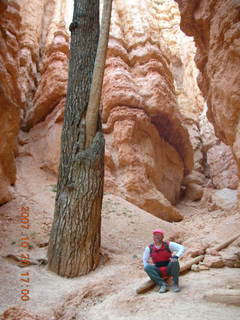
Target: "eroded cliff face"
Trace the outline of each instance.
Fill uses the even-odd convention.
[[[10,186],[15,183],[16,175],[15,159],[16,147],[16,137],[19,131],[20,119],[20,111],[22,104],[20,84],[19,73],[19,30],[21,22],[20,8],[16,1],[1,1],[0,6],[0,85],[0,142],[0,204],[8,201],[11,199]]]
[[[197,47],[196,58],[195,60],[200,73],[198,80],[199,85],[208,105],[208,118],[213,124],[216,134],[221,141],[231,146],[239,167],[240,157],[240,124],[239,120],[240,88],[239,68],[240,60],[240,41],[239,36],[240,14],[239,16],[240,5],[239,1],[229,0],[203,0],[199,1],[181,0],[175,0],[178,2],[181,14],[181,28],[188,36],[193,36]]]

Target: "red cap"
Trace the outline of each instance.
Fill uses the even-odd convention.
[[[156,229],[152,231],[153,234],[158,233],[159,233],[163,235],[164,235],[164,231],[160,229]]]

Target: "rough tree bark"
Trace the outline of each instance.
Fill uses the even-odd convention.
[[[71,43],[68,86],[61,145],[61,152],[54,219],[50,236],[48,252],[48,268],[62,276],[72,277],[83,275],[96,268],[99,262],[100,250],[101,211],[103,192],[104,160],[104,138],[100,126],[100,121],[98,116],[98,125],[95,130],[95,135],[91,144],[86,149],[86,115],[99,34],[99,0],[74,0],[73,20],[70,26],[71,34]]]

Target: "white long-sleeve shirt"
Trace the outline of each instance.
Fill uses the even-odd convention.
[[[185,247],[182,245],[175,242],[169,242],[169,248],[171,252],[175,252],[175,255],[179,257],[180,258],[183,254],[185,250]],[[150,258],[150,250],[149,246],[147,246],[144,251],[143,256],[143,262],[144,268],[147,265]],[[162,246],[157,246],[156,245],[154,246],[158,249]]]

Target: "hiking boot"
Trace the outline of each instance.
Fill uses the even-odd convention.
[[[180,289],[178,285],[177,284],[173,284],[173,291],[176,292],[180,292]]]
[[[160,286],[159,293],[164,293],[168,291],[169,290],[167,285],[165,284],[163,284]]]

